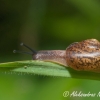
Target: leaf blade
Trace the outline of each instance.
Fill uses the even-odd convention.
[[[13,62],[1,63],[0,66],[0,71],[6,71],[21,72],[35,74],[41,75],[52,76],[68,77],[72,78],[85,79],[91,79],[100,80],[100,73],[89,72],[85,71],[78,71],[71,69],[71,68],[60,65],[54,63],[41,61],[28,60],[26,61],[17,61]]]

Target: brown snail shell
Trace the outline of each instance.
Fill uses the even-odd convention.
[[[94,39],[87,39],[89,40],[85,40],[81,42],[79,42],[69,46],[66,50],[66,61],[68,65],[69,66],[74,69],[77,70],[82,70],[89,71],[100,72],[100,42],[98,40]]]

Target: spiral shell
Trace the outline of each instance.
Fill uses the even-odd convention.
[[[67,65],[76,70],[82,70],[89,71],[100,72],[100,42],[98,40],[94,39],[89,39],[87,40],[83,40],[85,41],[75,43],[69,46],[66,50],[66,57]]]

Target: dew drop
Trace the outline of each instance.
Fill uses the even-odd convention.
[[[27,66],[24,66],[25,69],[27,69]]]

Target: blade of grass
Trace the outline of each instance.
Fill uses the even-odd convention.
[[[42,75],[53,76],[68,77],[72,78],[87,79],[100,80],[100,73],[89,72],[83,71],[78,71],[74,70],[69,67],[64,67],[64,66],[49,62],[38,61],[28,60],[26,61],[17,61],[13,62],[1,63],[0,66],[0,71],[9,71],[7,72],[11,71],[16,72],[21,72],[35,74]]]

